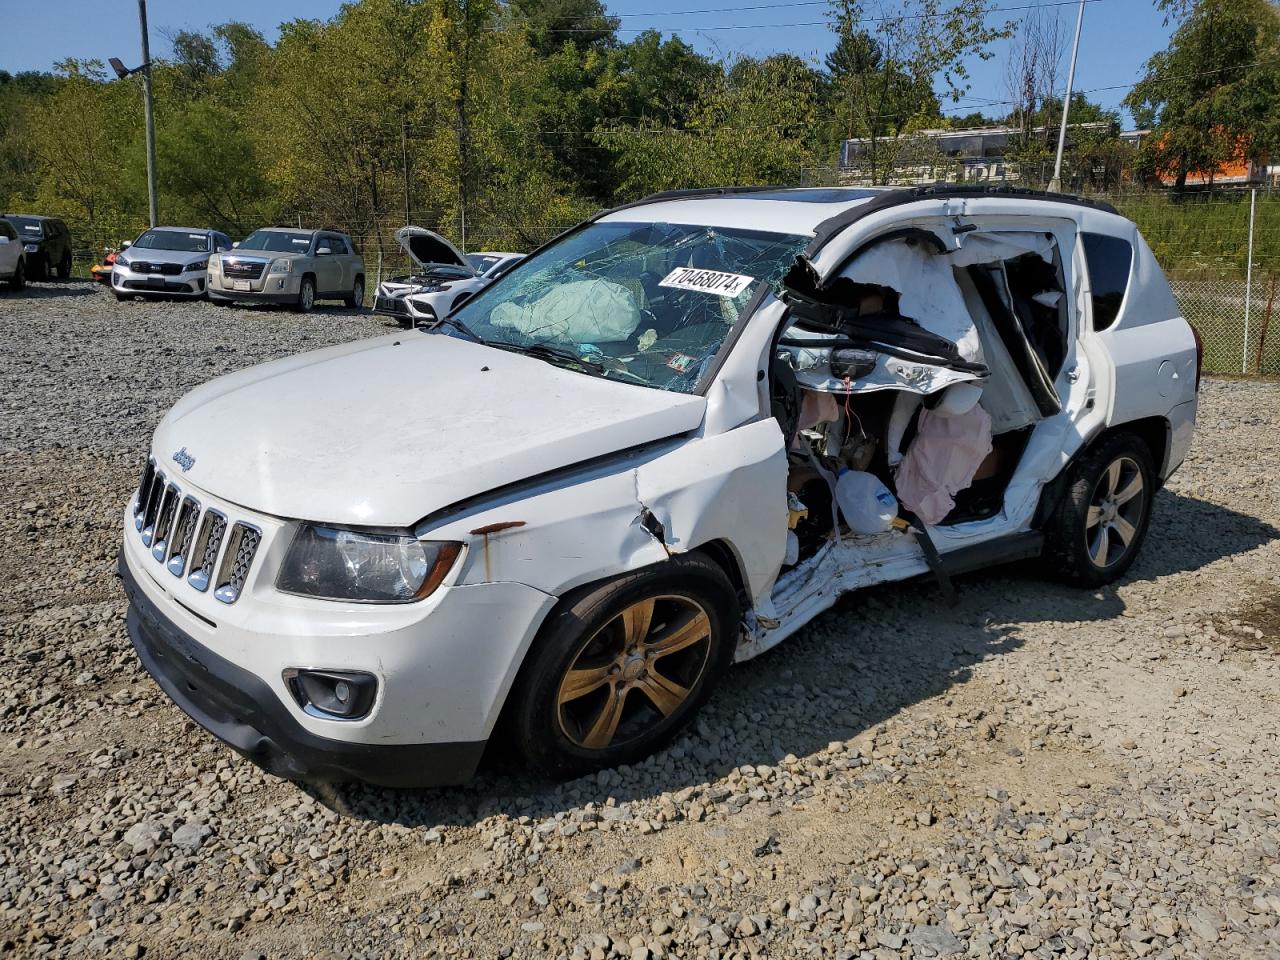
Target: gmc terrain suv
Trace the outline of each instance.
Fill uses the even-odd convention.
[[[303,312],[310,311],[318,299],[341,299],[349,308],[363,305],[365,280],[363,262],[348,235],[332,231],[272,227],[258,230],[237,245],[232,252],[210,256],[208,264],[208,296],[215,304],[242,301],[284,304]]]

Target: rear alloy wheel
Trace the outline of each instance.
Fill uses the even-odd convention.
[[[1046,534],[1046,556],[1067,579],[1090,586],[1111,582],[1123,575],[1135,559],[1148,527],[1154,491],[1154,474],[1148,449],[1141,439],[1124,432],[1108,437],[1082,457],[1074,467],[1071,480]]]
[[[57,269],[57,277],[64,280],[70,278],[72,269],[72,258],[69,251],[65,251],[59,262]]]
[[[363,306],[364,292],[364,277],[357,277],[354,282],[352,291],[344,300],[345,305],[349,308],[354,308],[358,309]]]
[[[731,660],[739,623],[736,594],[721,568],[701,554],[688,554],[623,577],[564,601],[535,643],[508,703],[518,751],[543,774],[574,775],[643,758],[669,742],[694,716]]]
[[[310,277],[303,277],[300,284],[300,290],[296,307],[299,312],[306,313],[311,311],[315,304],[315,285],[314,280]]]

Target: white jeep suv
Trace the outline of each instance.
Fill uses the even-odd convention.
[[[906,190],[730,189],[671,192],[601,214],[544,247],[437,325],[279,360],[217,379],[183,397],[158,425],[137,493],[126,507],[120,572],[130,599],[129,632],[145,668],[188,715],[242,753],[283,777],[402,785],[455,784],[471,776],[491,739],[507,741],[539,771],[560,776],[638,759],[669,742],[697,711],[731,663],[766,652],[852,589],[927,574],[945,598],[958,571],[1041,556],[1048,572],[1093,587],[1123,575],[1141,546],[1157,490],[1186,455],[1196,414],[1200,349],[1137,228],[1104,204],[1030,191],[944,186]]]

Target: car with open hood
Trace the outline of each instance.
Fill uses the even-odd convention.
[[[957,574],[987,565],[1038,558],[1046,572],[1092,589],[1126,574],[1145,539],[1157,490],[1184,459],[1194,430],[1201,352],[1150,249],[1134,225],[1105,204],[1030,191],[945,186],[910,189],[727,189],[672,192],[599,214],[538,251],[434,326],[277,360],[216,379],[181,398],[159,423],[124,515],[120,573],[129,597],[128,630],[142,663],[168,695],[197,722],[267,769],[297,780],[358,779],[395,786],[457,783],[471,776],[491,742],[553,776],[640,760],[678,737],[731,665],[772,649],[850,591],[927,575],[945,600]]]
[[[114,256],[109,272],[111,289],[119,301],[141,296],[154,296],[202,298],[206,295],[209,258],[215,254],[232,250],[232,241],[227,234],[209,228],[193,227],[157,227],[146,230]]]
[[[523,254],[503,252],[482,252],[465,254],[440,233],[409,224],[395,233],[396,240],[415,268],[411,273],[390,278],[379,284],[374,304],[375,312],[394,319],[407,326],[433,323],[512,268],[523,258]]]
[[[365,281],[363,261],[351,237],[338,231],[273,227],[259,229],[234,246],[233,251],[211,255],[208,265],[208,295],[211,302],[218,304],[241,302],[277,304],[291,307],[300,312],[310,312],[318,300],[340,300],[348,307],[361,307],[364,301]]]

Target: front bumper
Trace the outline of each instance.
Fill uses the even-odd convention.
[[[207,281],[206,270],[193,270],[175,274],[162,274],[138,273],[128,268],[116,265],[111,268],[110,279],[112,289],[121,294],[179,296],[199,297],[204,295]]]
[[[458,784],[470,779],[479,763],[487,742],[441,742],[422,744],[367,744],[318,737],[296,722],[265,681],[202,646],[161,613],[157,605],[141,590],[122,552],[118,571],[128,598],[127,630],[140,661],[159,686],[192,720],[268,772],[292,780],[322,782],[357,780],[388,787],[419,787]]]
[[[293,304],[297,302],[300,290],[301,272],[295,270],[287,274],[271,274],[268,267],[264,267],[261,275],[256,278],[236,278],[219,271],[209,276],[208,291],[210,299],[224,301],[258,302],[281,304]]]
[[[511,580],[467,585],[447,581],[428,598],[412,604],[351,604],[283,594],[273,587],[277,571],[297,524],[248,510],[211,495],[176,475],[169,479],[180,497],[189,495],[200,509],[257,530],[262,538],[245,576],[242,592],[230,603],[189,579],[189,564],[156,554],[136,527],[133,501],[123,511],[124,538],[120,573],[131,603],[130,634],[145,667],[174,701],[201,725],[256,762],[279,775],[306,780],[358,779],[389,786],[432,786],[465,781],[483,751],[526,652],[555,597]],[[299,668],[372,673],[379,687],[370,713],[358,721],[316,716],[296,700],[286,677]]]

